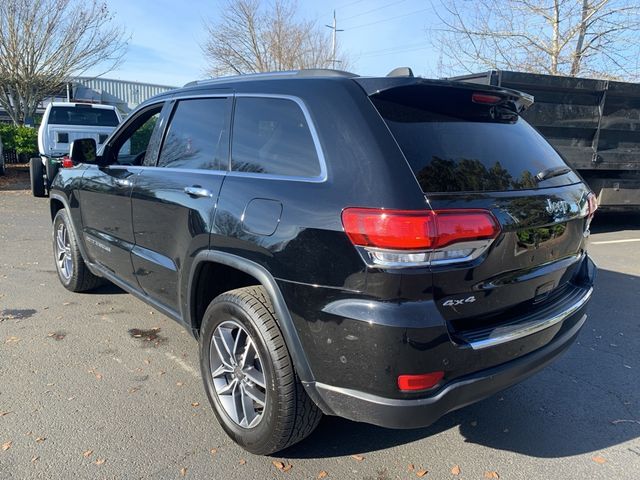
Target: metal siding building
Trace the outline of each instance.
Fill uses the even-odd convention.
[[[113,105],[117,107],[122,113],[127,114],[138,105],[149,98],[177,87],[100,78],[81,77],[77,77],[71,81],[72,89],[72,97],[76,100],[84,100]]]

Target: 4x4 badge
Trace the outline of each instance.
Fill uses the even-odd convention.
[[[443,303],[443,306],[452,306],[463,305],[466,303],[472,303],[476,301],[476,300],[475,296],[470,296],[465,299],[456,299],[448,300]]]

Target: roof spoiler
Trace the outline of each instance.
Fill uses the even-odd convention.
[[[413,88],[422,86],[429,87],[452,88],[475,92],[484,92],[499,96],[505,99],[503,103],[510,105],[518,114],[531,106],[534,102],[534,97],[526,93],[511,89],[487,85],[482,85],[471,83],[446,80],[434,80],[417,77],[407,76],[389,76],[385,77],[357,77],[352,79],[358,83],[369,96],[377,96],[394,89]],[[392,73],[400,69],[395,69]]]

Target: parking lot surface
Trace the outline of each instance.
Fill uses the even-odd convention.
[[[511,479],[636,479],[640,477],[640,215],[600,215],[595,222],[589,251],[600,268],[587,323],[575,345],[558,361],[530,379],[491,398],[448,415],[429,428],[397,431],[327,417],[307,440],[274,457],[259,457],[246,453],[227,438],[210,409],[201,384],[197,358],[197,341],[181,326],[115,287],[106,286],[93,293],[74,294],[65,290],[58,281],[52,255],[48,200],[32,198],[22,185],[0,185],[0,479],[171,478],[406,479],[410,478]]]

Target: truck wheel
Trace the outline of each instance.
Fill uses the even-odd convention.
[[[50,159],[46,159],[45,170],[46,182],[47,190],[49,189],[61,165],[57,161],[55,162]]]
[[[44,169],[42,161],[39,157],[35,157],[30,159],[30,174],[31,188],[32,194],[36,197],[45,197],[46,195],[44,180]]]
[[[265,455],[277,452],[304,439],[315,429],[323,414],[307,395],[295,372],[288,350],[278,326],[273,308],[264,288],[260,286],[251,286],[230,291],[219,296],[212,301],[204,314],[200,339],[200,362],[207,396],[220,423],[228,435],[237,443],[251,453]]]
[[[62,209],[57,212],[53,222],[53,248],[58,276],[64,287],[73,292],[81,292],[93,289],[103,283],[103,279],[91,273],[85,263],[78,246],[77,238],[69,217],[65,209]]]

